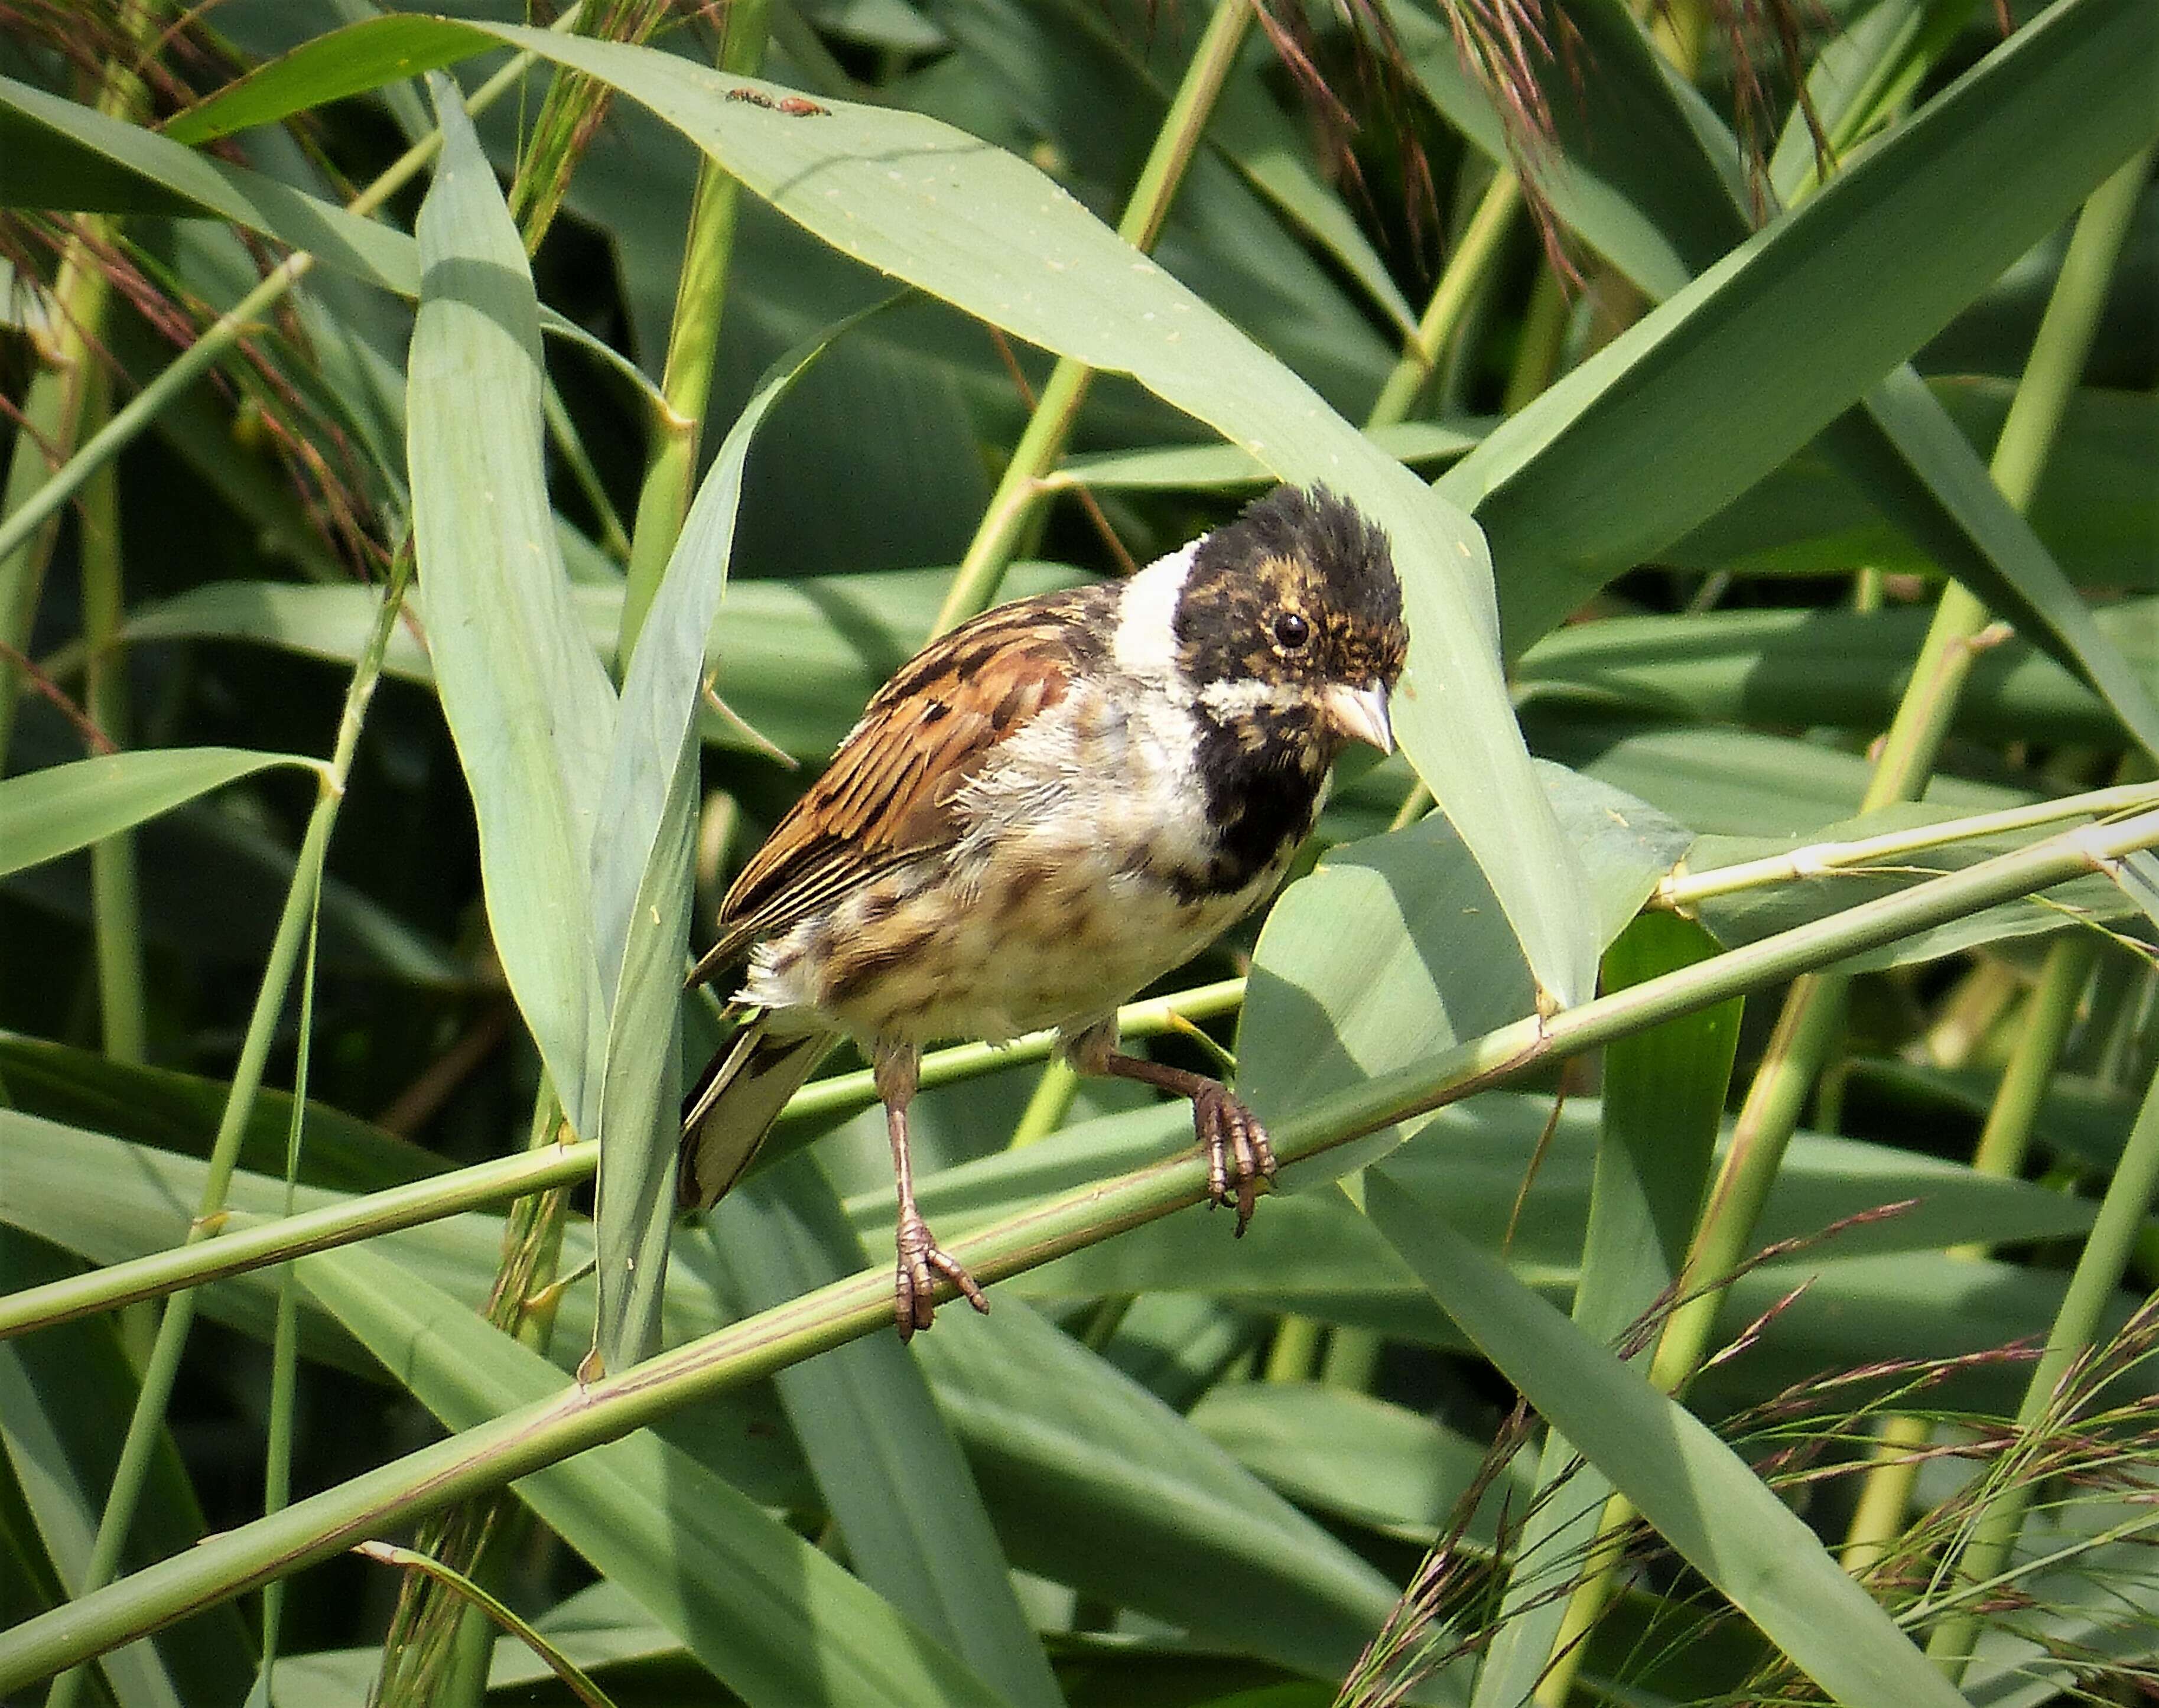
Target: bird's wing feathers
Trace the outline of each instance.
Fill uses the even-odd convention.
[[[951,845],[960,832],[954,804],[962,787],[1002,741],[1065,694],[1078,665],[1074,646],[1094,638],[1084,621],[1099,589],[1047,594],[999,608],[929,644],[876,695],[824,774],[790,812],[738,877],[720,909],[721,938],[699,965],[698,976],[708,976],[892,867]]]

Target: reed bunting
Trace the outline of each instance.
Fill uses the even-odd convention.
[[[1407,638],[1387,537],[1339,496],[1284,486],[1250,505],[1237,520],[1118,582],[1046,594],[994,608],[929,644],[878,693],[828,767],[743,870],[720,907],[718,939],[691,975],[696,984],[748,963],[729,1013],[739,1024],[686,1100],[677,1192],[684,1206],[709,1207],[738,1180],[785,1103],[841,1035],[864,1048],[886,1111],[898,1189],[896,1319],[902,1338],[929,1324],[940,1276],[982,1311],[987,1303],[974,1277],[935,1244],[915,1204],[907,1117],[924,1045],[940,1039],[1001,1040],[1052,1027],[1074,1068],[1138,1081],[1191,1100],[1214,1203],[1235,1203],[1240,1234],[1276,1164],[1261,1124],[1218,1080],[1118,1051],[1116,1007],[1211,942],[1274,889],[1313,823],[1346,740],[1391,748],[1387,699],[1403,668]]]

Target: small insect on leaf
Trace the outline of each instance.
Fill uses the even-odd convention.
[[[783,114],[799,116],[830,116],[830,109],[806,98],[797,96],[785,96],[774,103],[777,111]]]
[[[731,101],[745,102],[769,110],[776,106],[772,98],[756,90],[744,86],[738,86],[728,91],[725,98]]]

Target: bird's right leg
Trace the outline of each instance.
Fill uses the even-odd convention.
[[[886,1110],[897,1190],[895,1320],[902,1340],[932,1325],[937,1278],[945,1278],[978,1311],[986,1313],[990,1307],[982,1289],[964,1266],[936,1245],[915,1203],[908,1133],[908,1110],[917,1086],[920,1051],[915,1046],[880,1043],[873,1053],[873,1081]]]

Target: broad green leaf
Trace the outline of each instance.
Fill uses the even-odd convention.
[[[145,750],[105,754],[0,780],[0,874],[13,872],[89,846],[207,794],[272,768],[288,765],[322,772],[322,763],[304,756],[213,748]]]
[[[1001,1699],[957,1660],[818,1549],[772,1519],[727,1483],[648,1431],[639,1431],[530,1475],[514,1485],[520,1498],[609,1581],[630,1592],[748,1703],[779,1708],[860,1703],[995,1704]],[[390,1259],[371,1251],[348,1250],[300,1260],[301,1282],[451,1430],[464,1429],[558,1393],[570,1380],[540,1356],[489,1327],[463,1303],[416,1280]]]
[[[1240,1090],[1263,1121],[1277,1121],[1313,1098],[1495,1028],[1534,1011],[1535,991],[1481,871],[1447,822],[1435,817],[1390,836],[1329,851],[1318,871],[1284,893],[1262,930],[1238,1033]],[[1624,795],[1551,766],[1540,770],[1561,827],[1597,885],[1591,928],[1599,943],[1610,940],[1683,852],[1690,839],[1679,826]],[[1395,1136],[1382,1132],[1291,1169],[1286,1183],[1297,1191],[1338,1177],[1391,1146]]]
[[[1359,1392],[1306,1382],[1235,1381],[1217,1385],[1189,1413],[1193,1424],[1278,1491],[1305,1506],[1401,1537],[1430,1544],[1485,1459],[1486,1447],[1419,1413]],[[1530,1492],[1520,1477],[1501,1478],[1478,1510],[1471,1533],[1489,1545],[1495,1538],[1502,1503],[1518,1507]]]
[[[1867,390],[2148,137],[2151,125],[2123,85],[2115,102],[2093,104],[2068,92],[2115,53],[2150,53],[2141,18],[2115,0],[2074,0],[1961,80],[1898,137],[1724,261],[1519,417],[1440,485],[1473,506],[1509,567],[1503,608],[1514,649],[1537,637],[1610,575],[1658,551],[1772,468],[1864,391],[1865,405],[1828,442],[1842,464],[1959,574],[2084,669],[2147,742],[2159,727],[2148,693],[2092,632],[2088,613],[1907,370]],[[1661,218],[1690,267],[1699,271],[1745,234],[1737,205],[1726,206],[1722,236],[1707,174],[1687,205]],[[1712,174],[1725,156],[1680,103],[1656,134],[1676,146],[1658,158],[1671,183],[1682,181],[1692,146]],[[2044,150],[2048,170],[2037,170],[2019,127],[2045,126],[2062,101],[2077,108],[2082,149]],[[1659,480],[1650,494],[1630,489],[1613,459],[1633,455],[1645,430],[1660,444]],[[1714,396],[1742,384],[1776,403],[1747,413],[1745,433],[1732,433]],[[1975,228],[1961,214],[1979,194],[2009,224]],[[1843,310],[1794,317],[1783,307],[1788,290]],[[2022,161],[2022,177],[1998,179],[1988,161]],[[1625,417],[1624,452],[1607,422]]]
[[[1963,1700],[1872,1598],[1839,1566],[1812,1531],[1690,1412],[1659,1392],[1451,1228],[1437,1204],[1398,1185],[1383,1167],[1368,1189],[1374,1219],[1446,1308],[1537,1410],[1611,1479],[1675,1549],[1834,1698],[1855,1708],[1911,1708],[1922,1703],[1957,1708]]]
[[[1405,337],[1415,330],[1418,318],[1343,199],[1314,170],[1304,127],[1281,110],[1255,72],[1271,62],[1263,55],[1225,81],[1209,119],[1209,138],[1287,218],[1333,258]]]
[[[1653,1308],[1678,1276],[1702,1203],[1730,1084],[1742,1005],[1736,1000],[1660,1024],[1606,1048],[1594,1171],[1572,1319],[1592,1340],[1612,1346]],[[1595,1466],[1575,1466],[1578,1451],[1559,1430],[1552,1430],[1540,1453],[1535,1487],[1544,1498],[1528,1509],[1502,1601],[1503,1620],[1477,1680],[1474,1708],[1496,1708],[1528,1700],[1555,1653],[1569,1602],[1550,1592],[1590,1546],[1613,1484]],[[1698,925],[1668,914],[1644,913],[1621,933],[1604,955],[1602,986],[1607,994],[1711,956],[1718,946]]]
[[[1611,619],[1561,628],[1530,647],[1517,670],[1518,682],[1533,692],[1578,698],[1584,706],[1622,703],[1632,709],[1733,723],[1835,727],[1872,733],[1887,727],[1920,650],[1931,613],[1921,607],[1904,607],[1865,613],[1841,609],[1751,609]],[[2120,722],[2084,684],[2021,637],[1980,650],[1958,697],[1955,728],[1965,737],[1992,742],[2028,740],[2105,747],[2121,740]],[[2094,613],[2098,629],[2131,665],[2159,680],[2159,600],[2128,600]]]
[[[2009,503],[1978,456],[1910,367],[1897,369],[1868,392],[1863,407],[1834,422],[1821,441],[1875,506],[1925,548],[1942,566],[2031,638],[2048,646],[2089,680],[2133,737],[2148,750],[2159,753],[2159,708],[2153,702],[2152,676],[2112,646],[2089,609],[2053,561],[2029,522]]]
[[[810,123],[728,96],[749,85],[667,54],[516,27],[439,23],[443,45],[463,53],[505,41],[598,77],[648,106],[779,211],[836,248],[1036,344],[1134,380],[1249,450],[1286,480],[1330,482],[1389,531],[1402,577],[1413,647],[1395,717],[1397,734],[1477,855],[1542,985],[1562,1006],[1587,996],[1593,977],[1594,950],[1582,932],[1582,874],[1531,779],[1498,667],[1496,620],[1482,543],[1462,516],[1373,447],[1290,370],[1268,360],[1206,303],[1131,249],[1030,165],[919,115],[836,104]],[[321,39],[305,51],[326,56],[373,23]],[[250,124],[283,116],[272,101],[247,108]]]
[[[2027,518],[2064,574],[2080,587],[2159,592],[2159,566],[2150,544],[2159,533],[2159,494],[2142,476],[2159,453],[2159,397],[2084,387],[2071,394]],[[1660,552],[1661,560],[1681,567],[1752,573],[1804,575],[1846,572],[1855,562],[1928,576],[1940,572],[1933,558],[1882,515],[1827,457],[1819,442],[1779,468],[1722,512]],[[1990,376],[1930,377],[1927,386],[1977,453],[1989,449],[1997,438],[2015,389],[2011,380]],[[2095,614],[2105,628],[2111,613],[2102,608]]]
[[[2048,833],[2044,830],[1944,844],[1882,867],[1828,871],[1801,880],[1705,898],[1696,912],[1704,924],[1727,947],[1750,942],[2035,841]],[[2134,914],[2133,905],[2105,876],[2093,874],[2021,901],[1999,905],[1877,950],[1840,965],[1853,972],[1927,961],[1986,943],[2057,931],[2083,919],[2110,923]],[[1900,804],[1808,834],[1803,841],[1840,841],[1922,827],[1959,815],[1932,804]],[[1785,839],[1707,836],[1698,841],[1689,858],[1697,872],[1788,851],[1800,843]]]
[[[607,1137],[598,1182],[599,1349],[607,1368],[621,1369],[655,1350],[670,1229],[675,1213],[674,1165],[681,1095],[679,1022],[683,946],[688,939],[694,831],[701,773],[696,733],[707,645],[726,587],[745,462],[761,422],[842,326],[792,353],[774,369],[732,427],[700,486],[652,603],[625,681],[596,821],[604,831],[590,839],[593,920],[607,1023],[599,1126]]]
[[[490,924],[505,974],[572,1121],[580,1132],[596,1136],[600,1095],[601,988],[596,986],[589,861],[617,714],[614,693],[582,631],[557,550],[541,458],[541,370],[536,303],[522,246],[453,90],[437,100],[445,140],[434,186],[420,211],[418,235],[425,271],[410,358],[409,458],[417,565],[439,694],[474,803]]]
[[[1055,478],[1057,484],[1074,483],[1098,490],[1206,490],[1261,486],[1271,479],[1268,470],[1253,454],[1235,445],[1194,445],[1087,453],[1068,458]],[[1490,425],[1480,419],[1457,423],[1407,422],[1372,429],[1367,436],[1387,453],[1411,466],[1452,460],[1472,450]]]
[[[925,641],[951,572],[932,568],[791,579],[732,580],[704,660],[726,702],[762,735],[793,757],[818,760],[830,755],[875,690]],[[257,642],[327,660],[349,663],[365,641],[373,596],[365,588],[251,582],[210,582],[172,598],[137,608],[127,625],[130,639],[213,638]],[[613,662],[624,594],[617,581],[577,585],[571,597],[596,657]],[[1023,562],[1007,573],[1003,591],[1017,598],[1076,583],[1080,573],[1062,565]],[[432,683],[427,655],[402,627],[392,637],[385,670],[411,681]],[[706,740],[739,748],[748,740],[736,725],[711,713],[703,718]],[[412,600],[425,633],[425,597]]]
[[[207,1158],[228,1093],[225,1082],[171,1069],[114,1061],[96,1052],[13,1033],[0,1033],[0,1082],[7,1085],[12,1106],[22,1112],[195,1157]],[[397,1185],[448,1169],[450,1164],[425,1148],[316,1100],[308,1104],[301,1178],[308,1184],[339,1191],[363,1192]],[[276,1177],[284,1167],[292,1094],[265,1087],[254,1100],[237,1155],[241,1167]]]
[[[1369,1564],[1259,1482],[1188,1422],[999,1289],[990,1316],[951,1312],[912,1344],[965,1448],[1013,1564],[1185,1628],[1201,1638],[1323,1678],[1341,1676],[1384,1617],[1395,1590]]]
[[[1060,1699],[1045,1655],[1019,1604],[982,1498],[917,1363],[894,1335],[874,1334],[776,1374],[777,1387],[858,1575],[1014,1703],[1057,1704]],[[796,1157],[730,1194],[715,1211],[706,1246],[746,1314],[775,1307],[871,1265],[867,1253],[822,1172],[809,1157]]]
[[[2058,1070],[2050,1079],[2032,1122],[2033,1137],[2060,1162],[2101,1176],[2110,1174],[2119,1162],[2140,1100],[2117,1084],[2086,1074]],[[1997,1096],[2002,1074],[1995,1068],[1947,1069],[1886,1058],[1856,1058],[1850,1066],[1851,1098],[1881,1105],[1892,1120],[1934,1120],[1945,1107],[1968,1119],[1975,1131]]]
[[[1263,1310],[1293,1309],[1288,1300],[1336,1299],[1353,1309],[1358,1296],[1406,1286],[1407,1272],[1342,1195],[1294,1191],[1265,1202],[1242,1239],[1232,1240],[1222,1218],[1196,1212],[1165,1219],[1011,1278],[998,1291],[1045,1300],[1163,1291],[1209,1295]],[[1902,1214],[1845,1229],[1819,1254],[1844,1264],[1869,1254],[1932,1252],[1994,1231],[1997,1240],[2062,1238],[2089,1225],[2092,1206],[2021,1182],[1991,1180],[1965,1167],[1861,1141],[1800,1132],[1764,1211],[1761,1240],[1810,1239],[1833,1224],[1887,1204],[1910,1203]],[[924,1214],[946,1238],[1018,1213],[1034,1200],[1148,1162],[1189,1141],[1190,1123],[1180,1107],[1080,1122],[1023,1149],[950,1167],[923,1180],[917,1191]],[[1500,1249],[1551,1109],[1548,1096],[1490,1092],[1436,1113],[1390,1161],[1398,1177],[1446,1198],[1457,1224],[1493,1250]],[[1570,1098],[1561,1111],[1516,1225],[1511,1250],[1516,1261],[1557,1289],[1574,1286],[1587,1233],[1600,1108],[1595,1099]],[[888,1188],[848,1198],[848,1212],[867,1240],[889,1229],[893,1199]]]
[[[1852,816],[1862,800],[1871,769],[1863,755],[1791,738],[1715,724],[1658,722],[1608,709],[1594,717],[1533,704],[1525,707],[1524,722],[1540,753],[1639,799],[1698,832],[1806,837],[1825,824]],[[2033,796],[2020,789],[1938,774],[1929,784],[1925,799],[1932,805],[1973,814],[2029,804]]]
[[[411,239],[393,228],[346,212],[257,173],[202,155],[152,131],[0,76],[0,205],[70,209],[113,207],[122,210],[218,216],[317,256],[326,264],[406,297],[417,294],[419,267]]]
[[[138,1379],[111,1323],[88,1322],[65,1324],[0,1348],[0,1445],[49,1565],[63,1585],[79,1586],[125,1434]],[[128,1645],[103,1658],[100,1668],[123,1708],[191,1702],[253,1669],[252,1646],[235,1610],[225,1609],[184,1630]],[[204,1518],[169,1431],[156,1431],[142,1502],[132,1532],[128,1559],[136,1563],[191,1545],[205,1531]],[[49,1247],[12,1232],[0,1232],[0,1271],[12,1289],[60,1277],[75,1267]]]

